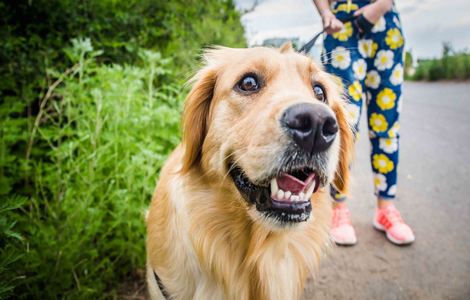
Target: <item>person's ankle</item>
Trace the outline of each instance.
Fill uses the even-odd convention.
[[[381,209],[389,207],[394,207],[394,203],[393,200],[389,199],[384,199],[379,197],[377,200],[377,206],[380,210]]]
[[[339,202],[335,201],[333,201],[333,208],[343,208],[347,207],[346,201]]]

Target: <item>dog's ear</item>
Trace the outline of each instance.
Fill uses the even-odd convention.
[[[183,123],[182,121],[183,135],[182,142],[184,150],[183,163],[181,171],[183,173],[187,172],[200,161],[203,143],[207,132],[210,107],[216,81],[216,71],[208,67],[205,67],[197,73],[195,77],[193,78],[194,84],[186,99],[183,115]]]
[[[294,51],[293,48],[292,44],[289,40],[288,42],[283,43],[279,50],[282,53],[292,52]]]
[[[353,134],[352,127],[347,116],[347,113],[343,103],[338,103],[332,108],[335,113],[339,127],[340,135],[340,151],[339,160],[337,168],[333,182],[333,184],[338,191],[343,194],[347,194],[348,192],[350,175],[350,165],[352,160],[354,147]]]

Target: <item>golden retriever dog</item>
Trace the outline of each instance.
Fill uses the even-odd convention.
[[[331,206],[329,195],[329,183],[344,193],[347,186],[352,138],[339,82],[324,71],[308,57],[295,52],[287,43],[279,49],[261,47],[246,49],[217,48],[206,51],[203,66],[193,79],[193,86],[186,100],[183,116],[183,140],[168,159],[162,170],[147,216],[147,276],[149,292],[152,299],[296,299],[301,298],[306,280],[315,272],[322,255],[329,244],[329,229]]]

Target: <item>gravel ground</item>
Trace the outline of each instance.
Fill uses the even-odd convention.
[[[375,207],[369,158],[369,147],[365,119],[362,120],[361,135],[356,148],[356,159],[353,169],[353,183],[350,207],[359,242],[355,247],[335,247],[323,262],[318,277],[308,285],[304,299],[470,299],[470,229],[470,196],[467,190],[470,186],[470,83],[444,83],[406,83],[404,87],[404,103],[401,120],[401,145],[397,207],[415,232],[417,240],[412,246],[401,247],[390,244],[382,233],[373,229],[371,223]]]

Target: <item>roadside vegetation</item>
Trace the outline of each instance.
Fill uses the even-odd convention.
[[[13,0],[0,2],[0,73],[0,245],[0,299],[50,299],[65,298],[78,299],[119,298],[123,282],[140,274],[145,262],[145,228],[143,216],[163,162],[180,138],[179,126],[182,103],[186,93],[184,83],[196,67],[201,48],[215,44],[237,47],[244,46],[243,31],[231,1],[211,0],[201,5],[200,1],[116,0],[92,1],[52,0]]]
[[[470,79],[470,52],[466,51],[454,51],[449,43],[444,43],[443,48],[442,57],[435,59],[418,59],[417,65],[413,75],[407,77],[408,79],[415,80],[433,81],[440,80],[466,80]]]

